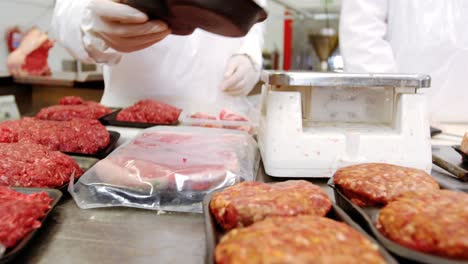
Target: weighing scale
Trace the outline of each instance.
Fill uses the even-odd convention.
[[[326,73],[318,72],[290,72],[264,71],[261,78],[265,83],[262,90],[261,113],[258,135],[259,144],[266,173],[275,177],[331,177],[338,168],[359,163],[380,162],[418,168],[430,173],[432,164],[428,114],[425,96],[418,93],[419,88],[430,88],[430,77],[426,75],[361,74]]]

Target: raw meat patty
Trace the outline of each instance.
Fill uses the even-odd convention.
[[[110,143],[110,136],[105,127],[96,120],[76,119],[68,121],[58,121],[42,120],[34,118],[24,118],[20,120],[8,121],[0,123],[0,142],[5,143],[24,142],[37,143],[46,146],[52,150],[58,150],[63,152],[67,152],[89,154],[94,154],[105,148]]]
[[[345,224],[327,218],[307,215],[292,217],[273,217],[256,223],[248,227],[235,229],[231,231],[221,239],[215,250],[215,263],[220,264],[228,263],[233,264],[279,263],[283,264],[330,263],[360,263],[386,263],[379,252],[378,247],[358,232]]]
[[[72,158],[58,151],[52,151],[41,145],[32,143],[0,143],[0,186],[25,187],[44,187],[53,188],[60,187],[69,182],[71,174],[76,178],[80,177],[84,172]]]
[[[39,220],[45,216],[50,207],[52,200],[46,193],[42,192],[29,195],[19,193],[9,188],[0,186],[0,243],[4,245],[6,248],[10,248],[16,245],[19,240],[20,240],[34,229],[39,228],[41,224]]]
[[[99,178],[105,183],[125,187],[141,189],[169,189],[181,191],[203,191],[215,188],[222,184],[234,184],[238,179],[237,175],[241,174],[240,162],[235,147],[241,147],[244,143],[245,137],[233,135],[207,135],[188,132],[148,132],[139,136],[131,143],[119,149],[106,159],[101,161],[94,167]]]
[[[296,181],[288,181],[279,183],[271,184],[256,182],[244,182],[228,188],[221,192],[214,194],[210,204],[210,209],[215,218],[220,226],[227,230],[237,227],[242,227],[247,226],[271,216],[279,216],[312,215],[325,216],[331,208],[332,203],[324,191],[319,187],[306,181],[300,180]]]
[[[181,110],[173,106],[154,100],[141,100],[132,106],[124,109],[117,114],[117,121],[135,122],[142,123],[165,124],[172,124],[178,121]]]
[[[393,198],[405,192],[412,191],[436,190],[439,189],[438,183],[428,174],[421,170],[393,165],[378,163],[369,163],[350,166],[338,170],[334,176],[334,183],[343,194],[358,206],[379,206],[384,205]]]
[[[376,225],[380,232],[390,239],[401,245],[423,252],[450,258],[468,260],[468,194],[459,192],[443,190],[428,192],[412,192],[404,194],[392,201],[380,211]]]
[[[71,96],[62,98],[59,102],[60,104],[44,108],[35,116],[40,119],[49,120],[65,121],[77,118],[90,119],[98,119],[112,112],[112,110],[96,102],[90,101],[85,101],[79,97],[73,97]]]

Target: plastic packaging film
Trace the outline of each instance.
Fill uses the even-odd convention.
[[[168,127],[160,126],[143,130],[136,138],[120,147],[105,159],[99,162],[82,176],[74,186],[70,185],[69,190],[79,207],[84,209],[102,207],[123,206],[157,210],[191,212],[202,213],[202,208],[201,202],[206,194],[218,189],[226,187],[245,180],[249,181],[254,180],[259,164],[259,155],[255,140],[245,132],[232,130],[195,127]]]

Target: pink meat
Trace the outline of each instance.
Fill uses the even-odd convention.
[[[190,118],[199,119],[216,120],[217,120],[219,119],[215,116],[210,115],[205,113],[199,112],[196,113],[191,115]]]
[[[161,132],[148,132],[140,136],[130,144],[120,149],[115,153],[95,166],[98,176],[106,183],[122,186],[140,188],[149,188],[153,187],[183,190],[208,190],[224,181],[230,173],[240,173],[240,166],[235,147],[243,143],[243,138],[230,137],[226,135],[204,135],[189,133]],[[239,141],[233,142],[236,138]]]
[[[219,120],[234,121],[250,121],[245,117],[228,110],[224,109],[220,112],[219,118],[221,119]]]

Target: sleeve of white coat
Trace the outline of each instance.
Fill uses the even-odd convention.
[[[264,41],[265,22],[261,22],[263,23],[258,23],[252,27],[248,34],[244,38],[240,49],[238,53],[241,54],[247,54],[255,63],[259,70],[260,69],[263,61],[262,52]],[[266,8],[267,0],[255,0],[261,6]]]
[[[88,6],[91,0],[57,0],[54,11],[52,22],[52,31],[55,38],[76,58],[86,63],[100,63],[115,64],[120,60],[121,54],[107,47],[104,42],[100,39],[84,33],[82,29],[84,20],[88,11],[86,7]]]
[[[386,38],[388,25],[387,22],[389,0],[343,0],[340,21],[340,48],[343,58],[346,72],[374,72],[378,73],[393,72],[397,72],[397,66],[393,54],[392,47]]]

